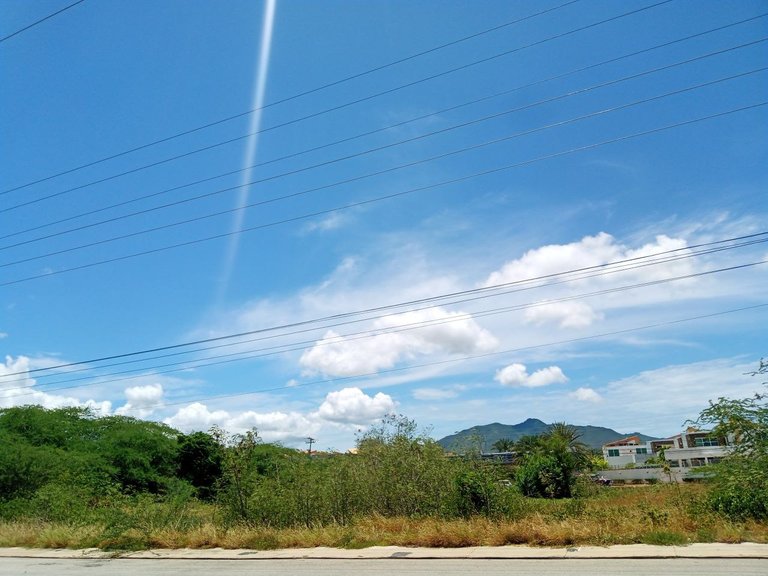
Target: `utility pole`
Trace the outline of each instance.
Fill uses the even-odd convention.
[[[305,443],[309,445],[308,451],[308,455],[310,455],[311,457],[312,451],[312,446],[317,440],[311,437],[307,437],[305,441]]]

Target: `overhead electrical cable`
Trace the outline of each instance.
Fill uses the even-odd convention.
[[[562,151],[452,179],[343,205],[276,221],[249,227],[244,227],[238,230],[195,239],[84,264],[17,279],[0,282],[0,287],[21,283],[126,260],[211,241],[262,229],[309,219],[328,214],[384,201],[423,191],[437,188],[512,169],[563,156],[673,129],[758,108],[767,105],[768,101],[761,102],[668,125]]]
[[[728,267],[646,282],[600,290],[588,293],[498,308],[472,313],[467,313],[449,318],[436,319],[395,326],[385,329],[372,330],[338,336],[348,342],[388,334],[416,330],[437,325],[528,309],[555,303],[566,302],[654,286],[682,280],[752,267],[768,263],[768,259]],[[238,353],[219,355],[197,360],[190,360],[128,370],[105,375],[88,376],[42,384],[50,387],[67,382],[90,380],[91,384],[83,384],[61,387],[41,389],[46,392],[84,387],[95,383],[102,384],[131,380],[139,376],[139,372],[158,375],[223,364],[266,357],[289,352],[303,351],[319,346],[330,346],[338,342],[331,340],[318,341],[314,340],[271,347],[279,350],[223,360],[213,360],[245,353]],[[103,380],[103,376],[119,375],[133,372],[133,376],[107,380]],[[184,367],[161,371],[154,369],[182,365]],[[37,384],[32,386],[42,386]]]
[[[431,319],[393,326],[385,329],[380,328],[338,336],[347,339],[352,335],[354,340],[426,327],[525,309],[600,295],[684,279],[691,279],[690,275],[680,277],[665,279],[648,283],[641,283],[618,289],[614,288],[588,293],[487,310],[468,312],[448,318]],[[152,369],[183,365],[183,369],[220,364],[224,362],[206,362],[211,359],[226,358],[270,350],[278,350],[267,354],[249,355],[226,362],[244,360],[310,348],[304,345],[315,343],[316,338],[308,341],[296,342],[253,350],[208,356],[200,359],[191,359],[148,367],[141,367],[122,371],[85,376],[36,384],[40,386],[95,379],[107,376],[144,372]],[[449,306],[531,290],[546,288],[561,284],[663,264],[758,243],[766,243],[768,238],[739,245],[669,258],[665,260],[636,264],[619,269],[605,270],[573,278],[569,278],[546,284],[540,284],[456,300],[440,305]],[[246,343],[280,338],[364,322],[422,311],[434,308],[435,304],[397,313],[365,317],[286,332],[204,348],[206,350],[224,347],[239,346]],[[185,351],[97,366],[99,370],[113,366],[146,361],[194,352]],[[75,372],[93,371],[93,367],[66,371],[66,376]],[[62,375],[60,374],[50,374],[35,377],[39,379]],[[714,271],[718,272],[732,270],[728,268]],[[333,345],[333,341],[322,345]],[[697,275],[706,275],[707,271]]]
[[[384,335],[411,331],[450,323],[491,316],[549,305],[655,286],[682,280],[752,267],[768,263],[763,260],[730,267],[612,288],[586,293],[498,308],[458,314],[451,317],[420,321],[388,327],[336,335],[332,338],[320,340],[315,339],[272,346],[253,350],[209,356],[204,358],[181,361],[102,374],[85,376],[60,380],[54,382],[36,383],[32,387],[57,386],[53,388],[40,388],[46,392],[87,386],[92,384],[57,387],[64,383],[80,381],[102,384],[131,380],[142,374],[158,375],[267,357],[292,352],[303,351],[319,347],[332,346],[342,339],[345,343]],[[124,374],[133,374],[133,376],[104,380],[109,377]],[[182,367],[158,372],[158,368],[167,368],[174,366]],[[348,324],[363,321],[355,320],[337,324]],[[279,336],[270,336],[263,339],[277,338]]]
[[[78,0],[71,4],[64,7],[59,10],[48,15],[16,31],[1,38],[0,39],[0,43],[4,42],[36,26],[77,5],[85,1],[86,0]]]
[[[226,209],[152,227],[57,250],[0,264],[0,268],[5,268],[102,245],[205,220],[292,198],[306,195],[310,193],[406,168],[508,141],[513,139],[603,115],[712,85],[765,71],[767,66],[725,78],[718,79],[625,104],[527,130],[440,154],[401,165],[307,190],[303,190],[277,197],[261,200],[233,208]],[[148,213],[158,209],[178,205],[221,193],[221,189],[198,196],[183,199],[172,203],[131,214],[133,216]],[[280,175],[256,181],[264,182],[280,176]],[[122,219],[117,217],[108,221],[112,222]]]
[[[469,106],[554,80],[559,79],[601,66],[719,31],[768,16],[768,12],[756,16],[711,29],[606,60],[533,82],[462,103],[426,114],[338,140],[247,166],[166,189],[102,207],[0,236],[0,240],[16,236],[106,211],[210,181],[289,159],[399,127]],[[258,133],[250,133],[245,136],[249,137]]]
[[[764,260],[715,270],[711,270],[683,276],[599,291],[585,295],[579,295],[543,302],[523,304],[466,316],[479,317],[494,315],[513,311],[517,311],[554,302],[567,301],[592,296],[625,291],[647,286],[667,283],[699,276],[731,271],[768,263]],[[302,346],[241,358],[210,362],[204,362],[210,358],[197,361],[203,363],[169,370],[155,371],[148,372],[153,367],[142,369],[131,370],[125,372],[146,372],[150,376],[157,376],[211,366],[226,364],[243,360],[248,360],[310,349],[316,344],[310,346]],[[79,384],[68,386],[45,388],[33,386],[20,386],[13,390],[32,390],[24,394],[15,394],[14,397],[31,395],[40,392],[46,393],[133,380],[143,374],[135,374],[131,376],[105,380],[98,376],[92,376],[70,380],[72,381],[88,379],[93,381],[88,384]],[[509,350],[500,351],[455,359],[451,361],[458,361],[469,358],[474,359],[503,354],[510,352]],[[406,327],[402,325],[379,333],[386,334],[418,329],[425,326]],[[442,319],[431,322],[427,326],[443,324],[468,319],[465,317],[457,319]],[[764,307],[767,303],[739,308],[733,311],[740,311]],[[353,341],[378,335],[378,334],[350,338],[346,341]],[[595,338],[590,336],[570,340],[576,341]],[[68,381],[64,380],[49,385],[61,384]],[[710,317],[710,314],[695,318]],[[333,341],[323,345],[334,345]],[[166,366],[172,366],[180,363],[173,363]],[[183,364],[192,364],[192,360]],[[122,373],[116,371],[115,376]],[[625,329],[617,332],[622,334]],[[160,368],[165,366],[161,365],[154,368]],[[613,335],[616,333],[609,333],[605,335]]]
[[[710,246],[708,249],[690,253],[696,246],[689,246],[576,270],[552,274],[542,277],[517,281],[469,290],[451,294],[435,296],[418,300],[337,315],[336,319],[352,317],[419,304],[420,307],[370,316],[365,316],[352,320],[328,324],[326,319],[321,318],[314,321],[318,326],[230,342],[222,344],[138,358],[94,366],[66,370],[65,375],[82,372],[90,372],[106,368],[146,362],[153,360],[191,354],[267,340],[309,333],[350,324],[359,323],[426,310],[436,307],[452,306],[539,288],[547,288],[575,281],[593,278],[686,259],[768,242],[768,238],[754,238],[753,236],[765,236],[768,232],[744,237],[753,239],[737,244],[713,247],[711,246],[739,239],[727,239],[697,246]],[[59,376],[61,373],[35,375],[38,380]],[[283,327],[273,327],[264,329],[266,333],[279,331]],[[661,255],[666,255],[664,259],[647,262],[647,258],[655,258]],[[680,251],[690,252],[683,255],[673,256],[668,255]],[[226,357],[246,352],[213,356],[214,357]],[[525,286],[530,283],[544,281],[548,283]],[[198,360],[185,360],[174,364],[182,364]],[[508,289],[512,286],[523,286],[522,288]],[[593,271],[587,275],[582,272],[589,270]],[[455,298],[445,303],[446,298]],[[634,262],[639,260],[644,260],[639,264]],[[624,267],[614,268],[620,264]],[[136,371],[145,370],[139,367]],[[67,382],[75,379],[56,382]]]
[[[116,359],[126,358],[185,347],[193,346],[281,330],[289,329],[367,314],[389,311],[399,308],[430,303],[430,307],[442,300],[481,294],[543,281],[550,281],[545,287],[568,281],[552,282],[560,277],[594,272],[598,275],[607,270],[611,271],[617,267],[644,263],[660,257],[674,257],[680,253],[687,258],[689,253],[694,256],[704,254],[717,250],[744,246],[768,240],[768,230],[756,233],[671,249],[644,255],[524,279],[429,297],[342,313],[265,328],[171,345],[90,359],[6,374],[0,378],[24,374],[45,372]],[[466,302],[466,300],[455,300],[449,303],[441,302],[440,306]],[[722,247],[725,244],[739,242],[740,244]],[[586,278],[590,276],[580,276],[576,279]],[[369,320],[377,318],[368,317],[363,320]],[[667,259],[660,263],[668,263]]]
[[[260,133],[291,125],[336,111],[389,94],[463,70],[536,46],[555,40],[604,24],[654,8],[675,1],[673,0],[663,0],[663,1],[602,20],[574,29],[519,47],[509,50],[413,81],[376,93],[276,125],[261,130]],[[143,166],[95,181],[67,190],[67,192],[105,182],[129,174],[171,161],[167,159]],[[55,197],[66,192],[62,191],[16,206],[20,207]],[[18,187],[0,192],[0,195],[6,194],[20,188]],[[239,115],[240,116],[256,111],[252,110]]]
[[[754,41],[649,70],[561,94],[521,106],[477,118],[430,132],[329,160],[248,182],[188,197],[156,206],[120,215],[0,247],[0,251],[6,250],[79,231],[173,207],[207,198],[234,190],[276,180],[281,178],[352,159],[470,126],[575,96],[704,59],[768,41],[768,36]],[[641,100],[570,119],[568,123],[574,122],[705,87],[718,83],[732,80],[764,71],[766,67],[753,70],[699,84]],[[326,186],[254,203],[151,229],[136,234],[142,234],[250,208],[265,203],[286,199],[311,192],[326,189],[331,186]],[[474,149],[488,144],[482,143],[433,157],[411,162],[361,177],[355,177],[354,181],[413,166]],[[133,202],[199,183],[197,182],[142,196],[121,204]],[[532,133],[525,131],[499,139],[491,140],[492,144]],[[535,129],[539,130],[565,125],[556,123]],[[348,179],[331,185],[348,183]],[[64,250],[67,252],[77,248]]]
[[[394,373],[399,373],[422,368],[459,363],[467,361],[499,356],[531,350],[577,343],[602,338],[657,328],[745,311],[758,309],[768,306],[768,303],[749,306],[691,317],[656,323],[597,334],[538,344],[492,352],[406,366],[381,370],[349,376],[331,377],[313,381],[298,383],[290,387],[284,385],[270,388],[264,388],[243,392],[202,397],[197,400],[211,400],[246,396],[265,392],[284,391],[307,386],[368,378]],[[197,401],[189,400],[162,404],[159,408],[187,404]]]
[[[351,81],[443,49],[513,25],[560,9],[579,2],[581,0],[570,0],[564,3],[490,28],[425,50],[325,84],[266,104],[260,107],[255,108],[211,122],[114,154],[18,186],[0,192],[1,195],[15,191],[68,174],[166,142],[249,115],[256,112],[269,108]],[[83,1],[79,1],[65,9],[69,8]]]

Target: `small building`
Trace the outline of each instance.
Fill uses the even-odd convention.
[[[718,462],[728,453],[728,443],[726,439],[713,437],[710,431],[689,427],[686,431],[674,436],[665,439],[642,442],[638,436],[632,436],[607,443],[602,447],[603,457],[611,468],[622,468],[645,465],[649,458],[655,458],[663,449],[665,458],[672,467],[689,468],[704,466]]]
[[[489,452],[491,453],[482,452],[480,453],[481,460],[501,464],[514,464],[516,457],[516,453],[513,451],[504,451],[502,452]]]
[[[719,462],[728,452],[728,441],[724,438],[713,437],[711,432],[689,427],[686,431],[668,439],[673,445],[665,450],[665,459],[670,462],[672,466],[678,466],[682,468],[704,466]]]
[[[630,464],[635,465],[641,465],[645,463],[647,459],[653,455],[653,453],[648,443],[642,442],[638,436],[630,436],[606,444],[602,446],[603,457],[611,468],[623,468]]]

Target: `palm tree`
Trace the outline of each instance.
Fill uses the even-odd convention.
[[[524,459],[541,450],[541,446],[542,444],[540,436],[532,435],[522,435],[515,443],[515,452],[520,458]]]
[[[589,461],[591,454],[591,449],[584,442],[580,441],[581,434],[575,427],[564,422],[557,422],[550,425],[549,429],[544,435],[546,441],[560,446],[564,448],[573,455],[576,465],[580,468],[585,466]]]
[[[515,447],[515,443],[512,439],[508,438],[503,438],[498,440],[492,444],[492,448],[497,452],[512,452]]]

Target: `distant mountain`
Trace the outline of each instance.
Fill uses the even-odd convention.
[[[442,438],[437,442],[447,450],[460,451],[465,447],[475,446],[477,441],[481,442],[483,451],[491,451],[494,443],[499,440],[507,438],[516,441],[523,435],[538,435],[546,432],[551,425],[535,418],[529,418],[523,422],[513,425],[494,423],[470,428]],[[573,427],[582,434],[580,440],[592,448],[599,449],[606,443],[629,436],[639,436],[643,442],[658,438],[634,432],[626,433],[620,433],[609,428],[593,426],[575,426]]]

